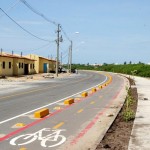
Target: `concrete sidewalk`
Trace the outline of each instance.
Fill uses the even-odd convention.
[[[150,150],[150,79],[143,78],[139,77],[134,77],[135,80],[138,93],[138,104],[137,108],[136,117],[134,121],[134,123],[131,135],[129,143],[128,150]]]

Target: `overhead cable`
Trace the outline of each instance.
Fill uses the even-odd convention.
[[[67,40],[71,42],[70,38],[68,37],[66,33],[62,27],[61,25],[61,30],[67,39]]]
[[[13,5],[9,7],[6,11],[7,12],[14,8],[20,1],[21,0],[17,0],[12,4]],[[0,18],[5,15],[3,13],[1,16],[0,14]]]
[[[47,21],[57,26],[59,24],[57,23],[56,22],[49,19],[43,14],[38,11],[35,9],[28,3],[27,2],[26,0],[20,0],[23,4],[27,6],[30,10],[40,16]],[[67,39],[68,40],[71,42],[70,38],[68,37],[66,33],[62,27],[61,25],[61,29],[63,33]]]
[[[12,21],[23,30],[32,36],[40,40],[49,42],[53,42],[55,41],[50,41],[46,39],[41,38],[33,34],[24,28],[13,19],[1,8],[0,9],[11,21]]]
[[[28,3],[24,0],[20,0],[22,3],[26,5],[29,9],[35,13],[40,16],[47,21],[57,26],[58,24],[55,22],[47,18],[46,16],[35,9]]]
[[[40,47],[33,49],[29,50],[25,50],[26,52],[31,51],[29,52],[33,51],[36,51],[43,48],[47,47],[51,44],[49,43],[47,44],[46,44]]]

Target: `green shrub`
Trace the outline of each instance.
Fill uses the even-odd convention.
[[[134,110],[132,110],[130,108],[126,109],[123,113],[123,119],[127,122],[133,120],[135,117],[135,113],[132,111]]]

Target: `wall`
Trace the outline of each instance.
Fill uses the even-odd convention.
[[[44,71],[44,63],[48,64],[47,65],[47,72],[49,72],[49,61],[46,59],[40,57],[39,60],[39,73],[43,73]]]
[[[28,64],[28,68],[29,74],[35,74],[36,72],[35,65],[35,61],[31,60],[25,59],[24,63],[25,61],[25,64]]]
[[[35,73],[39,73],[39,56],[34,54],[29,54],[31,55],[28,55],[25,57],[36,60],[35,62],[34,60],[34,65],[35,65],[34,69]]]
[[[11,76],[13,75],[13,58],[0,56],[0,73],[1,77],[2,75]],[[2,64],[4,60],[5,64],[5,69],[2,68]],[[9,62],[11,62],[11,68],[9,68]]]
[[[20,75],[24,75],[24,59],[22,58],[14,58],[14,63],[13,70],[13,74],[17,76]],[[19,65],[20,63],[20,67]]]

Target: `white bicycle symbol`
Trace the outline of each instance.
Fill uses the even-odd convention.
[[[63,129],[53,130],[49,128],[44,128],[42,129],[37,132],[31,134],[27,134],[21,135],[12,139],[10,142],[11,145],[26,145],[31,143],[37,140],[41,141],[41,146],[44,147],[54,147],[62,144],[66,141],[66,137],[62,135],[60,135],[61,130],[62,131],[67,131]],[[46,135],[45,136],[46,132],[53,132],[50,134]]]

